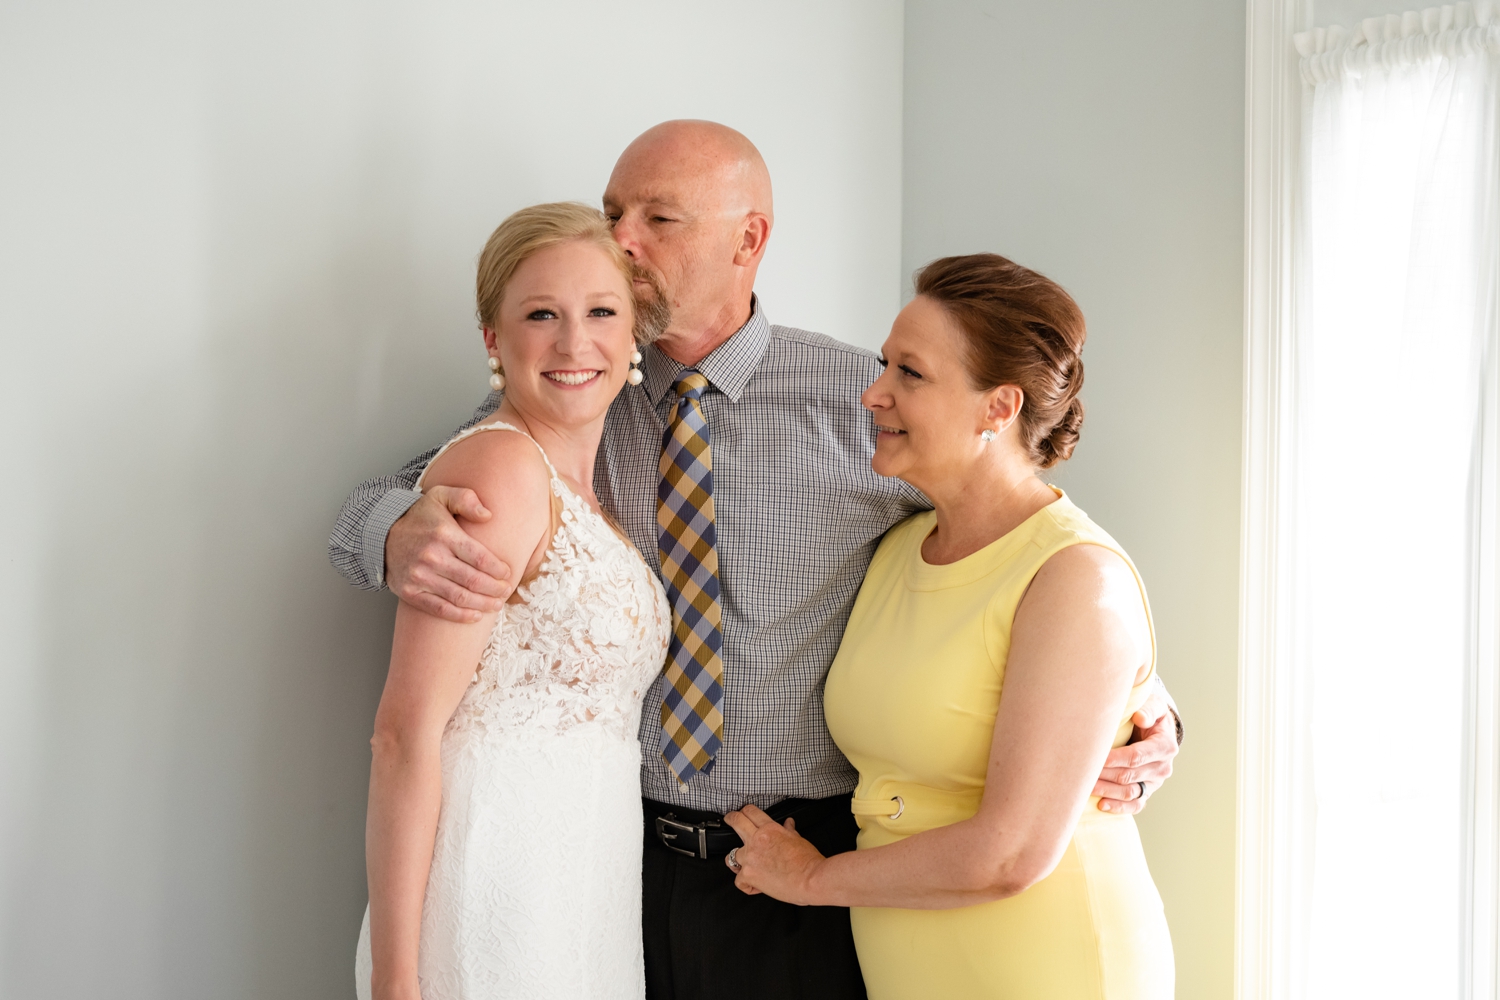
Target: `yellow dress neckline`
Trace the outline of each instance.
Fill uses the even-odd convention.
[[[1058,497],[1028,517],[1011,530],[973,553],[951,563],[935,564],[927,562],[920,549],[936,526],[936,513],[928,510],[907,522],[915,543],[908,562],[904,584],[912,591],[933,591],[968,585],[998,570],[1026,546],[1033,543],[1038,534],[1038,525],[1045,520],[1055,520],[1062,509],[1076,509],[1063,490],[1049,485]]]

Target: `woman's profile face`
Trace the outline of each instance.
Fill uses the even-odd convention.
[[[862,404],[872,412],[878,435],[871,467],[880,475],[899,478],[926,489],[970,465],[981,456],[986,445],[979,434],[996,423],[990,414],[990,401],[995,392],[980,392],[973,387],[967,368],[965,334],[939,303],[919,295],[900,312],[882,349],[886,369],[862,395]]]
[[[491,355],[499,358],[504,371],[507,400],[526,415],[562,427],[580,426],[601,418],[626,381],[634,349],[631,284],[604,249],[577,240],[540,251],[520,264],[506,287],[497,318],[497,330],[485,329],[485,339]]]

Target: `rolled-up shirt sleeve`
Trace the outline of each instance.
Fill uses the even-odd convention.
[[[377,590],[385,587],[385,544],[391,527],[422,496],[415,488],[421,474],[438,449],[432,448],[408,462],[394,474],[375,477],[360,484],[349,494],[339,512],[328,541],[328,553],[331,564],[352,584],[362,589]],[[455,434],[477,423],[495,412],[502,398],[499,393],[491,393],[470,419],[456,430]]]
[[[362,589],[379,590],[385,585],[385,540],[392,526],[422,495],[414,490],[416,476],[407,477],[399,475],[377,477],[360,484],[348,497],[340,511],[328,541],[328,552],[331,563],[349,582]]]

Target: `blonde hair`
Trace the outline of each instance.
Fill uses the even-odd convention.
[[[576,241],[595,245],[606,252],[619,269],[630,290],[633,268],[630,259],[614,239],[607,219],[599,210],[579,202],[559,202],[536,205],[518,210],[502,222],[488,239],[478,261],[476,284],[477,316],[482,326],[494,328],[507,286],[521,264],[541,251],[563,244]]]

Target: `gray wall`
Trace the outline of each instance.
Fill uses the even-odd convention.
[[[1226,0],[1159,0],[1153,3],[908,0],[906,7],[905,139],[903,260],[908,272],[936,256],[984,250],[999,252],[1057,279],[1077,297],[1089,321],[1084,398],[1089,409],[1080,447],[1055,480],[1128,548],[1144,575],[1153,600],[1163,673],[1186,716],[1189,736],[1175,777],[1139,821],[1153,872],[1164,899],[1177,953],[1179,996],[1197,999],[1232,996],[1238,527],[1240,460],[1244,5]]]
[[[853,339],[886,326],[899,300],[901,9],[899,1],[759,2],[753,10],[678,0],[626,7],[608,0],[554,4],[455,0],[369,4],[348,0],[50,2],[0,5],[0,439],[7,483],[0,500],[6,538],[0,572],[0,995],[8,999],[336,998],[353,994],[353,947],[365,898],[362,836],[370,723],[388,655],[392,599],[349,589],[326,563],[323,540],[345,491],[444,436],[483,397],[487,372],[472,314],[473,260],[491,228],[512,209],[544,199],[597,200],[617,152],[640,130],[666,117],[706,116],[736,125],[760,142],[776,178],[779,215],[761,290],[772,315]]]

